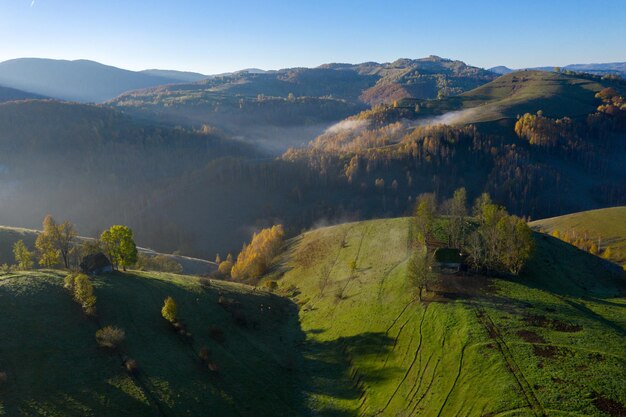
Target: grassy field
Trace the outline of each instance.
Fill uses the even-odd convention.
[[[517,279],[493,279],[477,276],[444,276],[429,301],[419,302],[407,283],[406,264],[408,255],[409,223],[407,219],[392,219],[348,224],[312,231],[293,241],[282,267],[274,272],[273,278],[279,278],[280,290],[300,306],[300,321],[306,340],[303,352],[311,385],[308,400],[310,409],[323,410],[322,415],[353,416],[452,416],[615,415],[626,402],[626,359],[624,355],[626,323],[626,303],[619,283],[603,269],[603,261],[547,236],[537,235],[537,254],[526,272]],[[356,270],[350,266],[356,260]]]
[[[626,207],[614,207],[603,209],[593,210],[582,212],[551,218],[534,221],[530,223],[532,228],[550,233],[556,230],[562,233],[567,233],[571,231],[588,235],[591,240],[600,240],[600,249],[611,247],[611,260],[622,265],[626,263]]]
[[[421,302],[407,280],[406,267],[410,250],[409,219],[403,218],[345,224],[313,230],[291,240],[274,268],[262,281],[277,280],[276,293],[234,283],[215,281],[203,286],[198,278],[168,274],[128,272],[94,278],[98,317],[88,318],[62,287],[63,273],[50,270],[16,273],[0,277],[0,335],[0,372],[7,372],[6,382],[0,386],[0,415],[19,416],[244,416],[619,416],[626,412],[626,342],[626,304],[623,278],[614,275],[603,260],[546,235],[536,234],[537,252],[522,275],[514,279],[446,274]],[[126,330],[126,339],[118,353],[99,349],[93,333],[103,325],[116,325]],[[165,296],[172,296],[179,304],[179,316],[193,337],[180,337],[159,314]],[[219,372],[211,372],[197,359],[201,347],[208,347]],[[134,376],[122,367],[125,358],[136,359],[140,371]],[[246,325],[237,324],[243,315]]]
[[[460,95],[433,102],[424,102],[426,116],[430,113],[441,114],[452,111],[457,111],[453,118],[454,123],[472,123],[494,121],[507,118],[514,118],[525,113],[535,113],[541,109],[546,116],[555,118],[583,116],[594,111],[599,103],[594,97],[596,93],[609,85],[623,92],[623,86],[578,75],[567,75],[562,73],[528,70],[504,75],[491,82]]]
[[[1,416],[193,416],[210,414],[222,416],[285,416],[302,415],[298,379],[292,368],[298,360],[293,339],[298,336],[290,319],[291,304],[273,295],[236,284],[212,282],[210,288],[202,288],[197,279],[185,276],[145,273],[113,274],[96,278],[97,318],[89,319],[62,287],[63,275],[55,270],[0,276],[0,335],[0,371],[7,373],[7,380],[0,388]],[[103,325],[117,325],[126,331],[126,339],[119,353],[112,353],[98,347],[94,335],[96,330]],[[172,296],[178,304],[179,316],[193,336],[191,342],[177,335],[159,313],[165,296]],[[236,300],[248,321],[248,326],[239,326],[218,302],[220,295]],[[211,350],[210,358],[220,369],[211,373],[198,359],[197,353],[204,345]],[[125,356],[137,360],[139,371],[136,377],[129,375],[121,365]],[[223,332],[223,342],[212,335],[216,327]]]

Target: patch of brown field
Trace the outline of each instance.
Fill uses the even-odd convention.
[[[559,320],[547,318],[546,316],[542,315],[528,315],[523,318],[525,323],[532,326],[552,329],[557,331],[564,332],[578,332],[582,330],[582,326],[579,325],[566,323]]]
[[[537,344],[533,345],[534,356],[552,359],[565,356],[571,354],[571,351],[568,349],[563,347],[559,347],[551,345],[542,345]]]
[[[594,406],[599,410],[613,417],[626,417],[626,406],[612,399],[597,394],[593,402]]]
[[[480,297],[492,291],[492,279],[481,275],[459,274],[440,274],[438,284],[433,289],[439,296],[437,301],[441,301],[461,299],[468,299]]]
[[[526,342],[531,343],[546,343],[545,339],[540,335],[532,331],[526,330],[519,330],[515,333]]]
[[[294,252],[294,259],[296,263],[303,268],[309,268],[318,263],[323,256],[329,249],[329,248],[338,249],[341,243],[341,238],[333,235],[331,238],[323,237],[325,238],[312,239],[305,243],[298,244]]]

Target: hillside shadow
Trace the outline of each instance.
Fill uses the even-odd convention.
[[[338,400],[365,401],[367,394],[364,389],[364,383],[375,384],[397,377],[400,370],[392,367],[369,369],[355,366],[355,363],[362,363],[370,357],[380,358],[388,354],[393,347],[394,340],[383,333],[370,332],[348,337],[344,337],[329,341],[315,341],[308,339],[304,344],[302,348],[305,373],[303,392],[308,398],[317,398],[319,403],[324,404],[321,409],[314,410],[313,415],[340,417],[354,416],[355,409],[344,409],[334,405]]]
[[[208,403],[217,415],[231,415],[235,411],[242,416],[304,416],[313,415],[339,417],[354,416],[354,410],[339,406],[347,401],[355,406],[364,395],[363,383],[381,381],[396,375],[397,368],[368,369],[365,374],[359,373],[353,363],[366,363],[368,355],[385,355],[393,346],[394,340],[382,333],[368,333],[327,341],[315,340],[324,336],[323,328],[305,332],[300,326],[298,306],[292,300],[250,287],[225,287],[218,282],[207,288],[196,287],[192,290],[166,280],[146,278],[130,272],[110,274],[97,279],[98,310],[105,321],[124,326],[131,338],[126,354],[137,359],[142,366],[141,379],[150,390],[155,389],[154,399],[162,395],[149,381],[168,381],[170,387],[180,393],[185,407],[201,414]],[[159,315],[165,295],[176,299],[182,321],[194,337],[191,341],[182,340]],[[199,362],[197,353],[202,346],[208,346],[220,368],[219,373],[211,374]],[[219,303],[220,296],[231,300],[238,311],[246,317],[246,325],[237,324],[237,315]],[[235,407],[207,394],[216,390],[226,393],[235,400]],[[209,336],[211,326],[218,326],[224,332],[224,341],[217,343]],[[176,415],[182,405],[161,405],[167,414]],[[132,315],[138,329],[120,321],[127,314]],[[119,293],[127,294],[129,306],[119,307]],[[202,399],[196,404],[193,399]]]
[[[535,239],[536,247],[533,255],[520,275],[510,279],[523,285],[542,290],[546,290],[561,296],[577,297],[581,298],[590,297],[595,299],[612,298],[623,296],[626,291],[626,282],[623,271],[618,265],[582,250],[574,246],[546,234],[535,233]]]

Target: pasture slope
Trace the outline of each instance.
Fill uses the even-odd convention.
[[[297,408],[300,396],[291,363],[297,360],[289,321],[291,304],[274,295],[238,284],[211,281],[210,286],[201,286],[198,278],[166,274],[144,273],[111,274],[94,279],[97,318],[88,318],[63,287],[63,274],[58,271],[43,271],[0,276],[0,336],[0,371],[6,373],[6,380],[0,388],[0,415],[9,417],[126,416],[284,416],[303,415]],[[124,328],[126,339],[117,353],[98,347],[94,336],[97,329],[107,324]],[[166,296],[172,296],[178,305],[179,317],[193,338],[180,337],[161,316],[161,307]],[[255,320],[244,326],[237,324],[228,310],[218,303],[220,296],[233,301],[240,313]],[[209,360],[217,368],[212,371],[198,359],[198,354],[204,346],[210,350]],[[138,373],[132,376],[123,368],[123,360],[133,358],[138,364]]]
[[[622,278],[612,276],[603,266],[604,261],[548,236],[536,234],[537,250],[526,271],[518,278],[499,279],[476,276],[443,276],[435,294],[420,303],[407,282],[406,266],[410,248],[409,218],[353,223],[311,231],[294,240],[272,278],[278,280],[280,290],[299,305],[301,327],[306,336],[303,352],[310,384],[309,407],[323,415],[350,416],[510,416],[623,415],[626,410],[626,359],[625,355],[626,305]]]
[[[626,207],[622,206],[580,212],[531,222],[530,225],[533,229],[550,233],[557,230],[561,233],[575,232],[580,235],[586,235],[591,239],[600,242],[600,248],[603,249],[607,247],[611,247],[611,255],[610,260],[619,264],[626,264]]]
[[[441,276],[441,282],[420,301],[408,283],[406,267],[410,251],[410,219],[402,218],[345,224],[313,230],[289,241],[275,266],[261,281],[277,280],[276,293],[239,284],[168,274],[128,272],[94,278],[98,317],[88,319],[62,286],[64,273],[50,270],[9,274],[0,277],[0,372],[6,372],[6,381],[0,385],[0,416],[96,416],[346,416],[622,416],[626,410],[626,356],[626,304],[623,277],[614,276],[603,260],[546,235],[536,234],[537,250],[521,277],[490,278],[474,275]],[[93,333],[103,325],[117,325],[127,332],[119,352],[108,352],[97,346]],[[180,337],[159,314],[165,296],[172,296],[179,304],[179,317],[193,337]],[[197,357],[202,347],[209,347],[212,372]],[[121,366],[127,357],[137,361],[139,372],[132,375]]]

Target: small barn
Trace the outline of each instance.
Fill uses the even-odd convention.
[[[435,266],[438,271],[444,273],[454,273],[458,272],[462,270],[464,265],[464,260],[465,258],[463,254],[459,249],[455,248],[445,248],[439,248],[434,252],[434,256]]]
[[[113,266],[107,256],[101,252],[85,256],[80,264],[81,271],[86,274],[94,275],[98,275],[114,271],[113,270]]]

